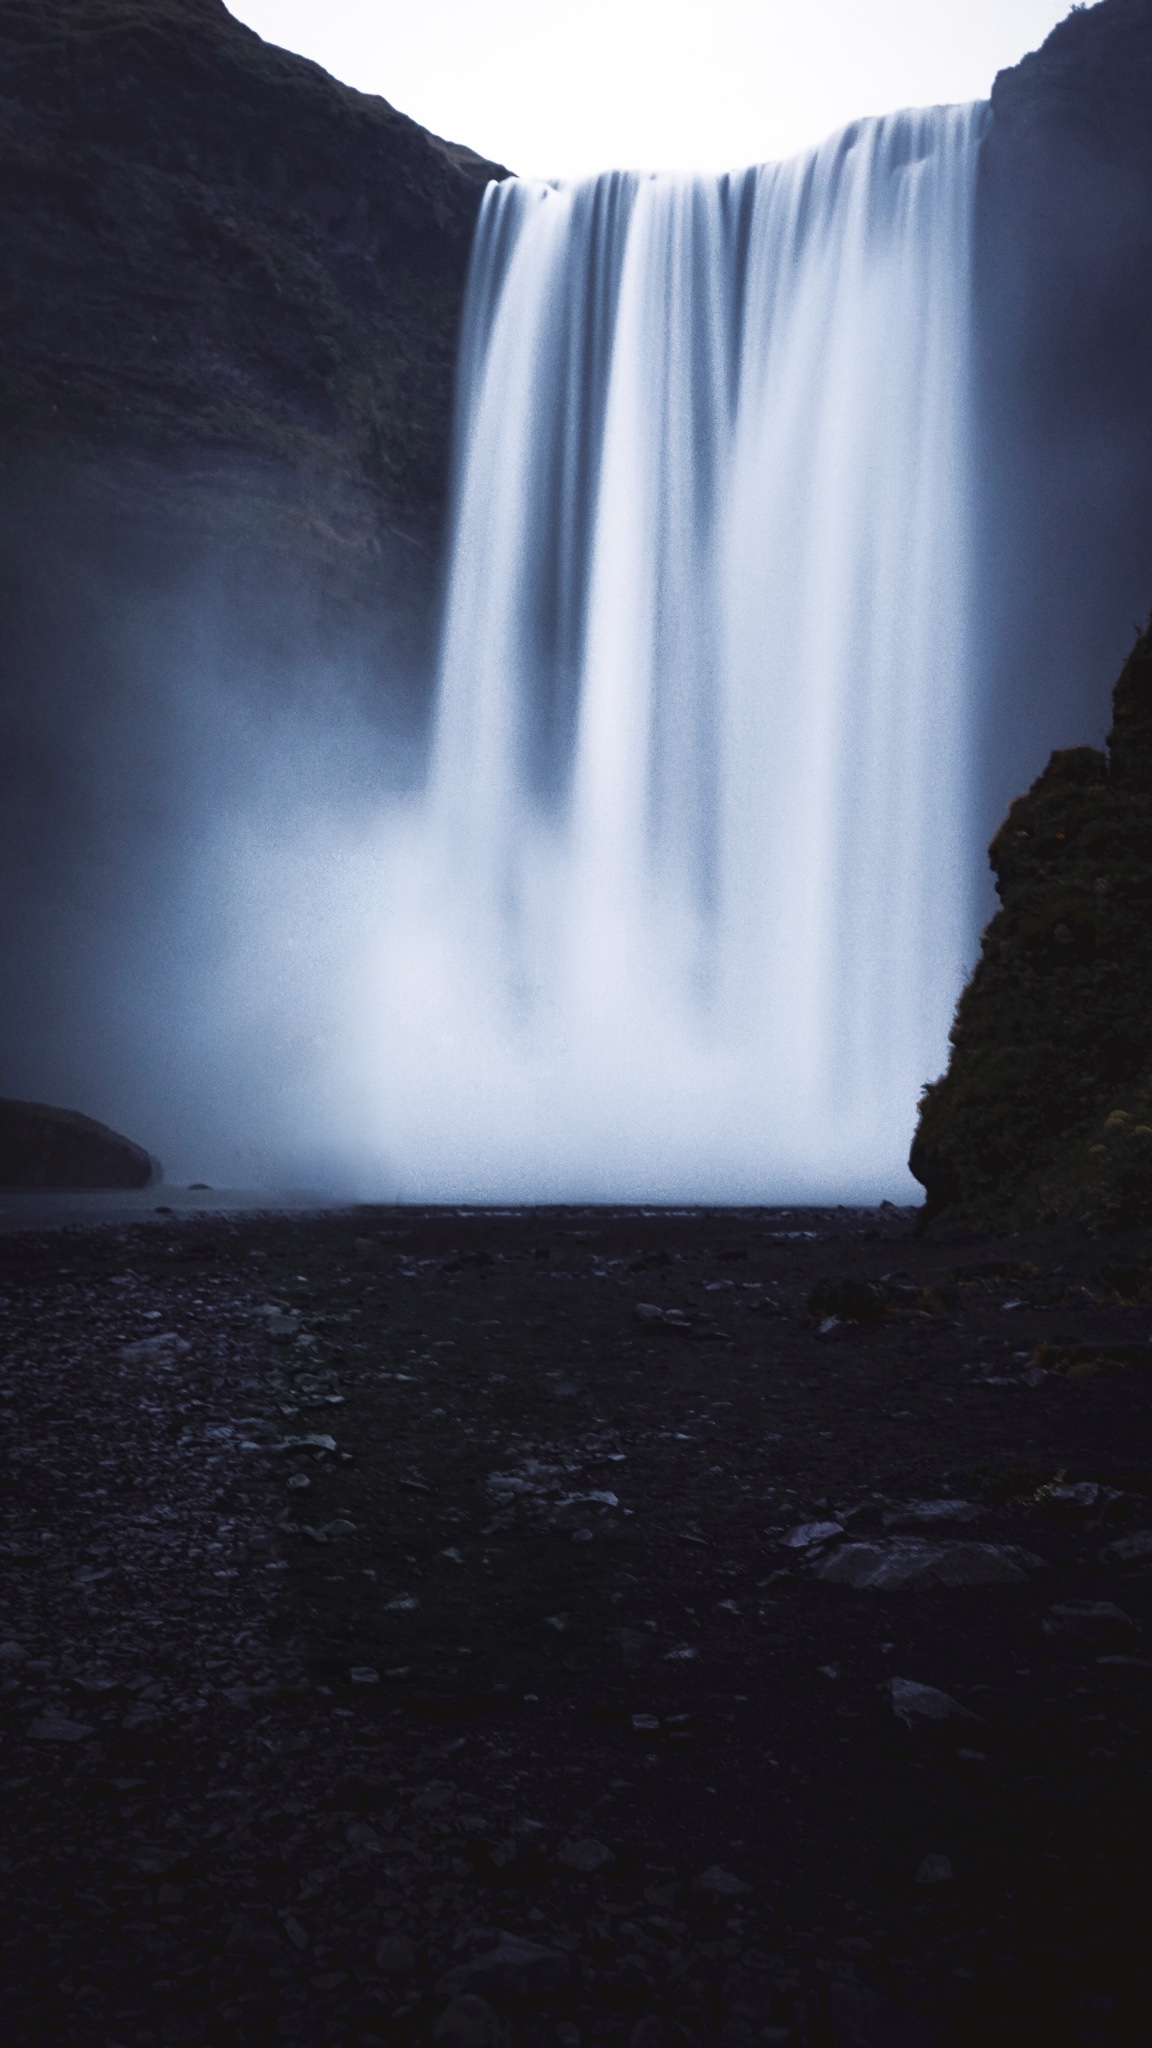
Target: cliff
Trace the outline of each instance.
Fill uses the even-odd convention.
[[[980,160],[975,227],[975,303],[978,349],[976,660],[983,703],[981,828],[989,839],[1012,797],[1029,783],[1053,748],[1104,740],[1111,692],[1134,623],[1152,607],[1152,0],[1105,0],[1072,11],[1034,52],[995,79]]]
[[[1137,640],[1116,685],[1106,753],[1088,746],[1057,752],[1027,794],[1013,804],[989,851],[1002,907],[984,933],[980,960],[958,1006],[948,1072],[924,1093],[909,1165],[927,1190],[929,1215],[982,1230],[1079,1219],[1101,1230],[1152,1221],[1152,625]]]
[[[29,454],[115,458],[122,489],[160,490],[167,503],[212,477],[240,478],[266,510],[288,503],[296,520],[343,524],[346,540],[364,545],[394,524],[420,536],[436,526],[444,500],[457,326],[472,228],[484,184],[503,170],[431,135],[382,100],[353,92],[307,61],[266,45],[215,0],[0,0],[0,444],[10,465]]]

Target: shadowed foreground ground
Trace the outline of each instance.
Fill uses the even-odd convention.
[[[907,1212],[361,1211],[312,1216],[179,1217],[10,1237],[0,1242],[5,1472],[0,1642],[6,1912],[0,1929],[7,2039],[17,2048],[299,2042],[493,2044],[816,2044],[1127,2043],[1146,2000],[1152,1575],[1151,1289],[1144,1240],[1092,1241],[1070,1230],[1008,1240],[920,1240]],[[804,1523],[838,1523],[821,1541],[785,1540]],[[876,1574],[913,1580],[898,1591],[850,1583]]]

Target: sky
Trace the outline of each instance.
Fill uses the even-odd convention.
[[[230,11],[267,40],[308,56],[353,87],[379,94],[430,129],[530,176],[574,177],[614,166],[714,170],[793,154],[858,116],[909,106],[986,97],[997,69],[1016,63],[1069,11],[1065,0],[493,0],[227,0]]]

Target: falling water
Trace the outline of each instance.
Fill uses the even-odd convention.
[[[950,1017],[971,945],[967,650],[970,222],[982,107],[945,107],[861,122],[798,160],[719,177],[615,173],[567,186],[513,181],[489,188],[477,228],[462,344],[455,513],[433,761],[423,829],[424,898],[392,960],[393,1075],[385,1111],[400,1179],[408,1189],[470,1196],[748,1200],[911,1193],[904,1165],[920,1086],[943,1067]]]

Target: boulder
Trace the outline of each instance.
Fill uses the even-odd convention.
[[[0,1099],[0,1186],[12,1188],[118,1189],[148,1187],[164,1178],[161,1163],[139,1145],[97,1121],[75,1111],[29,1102]]]

